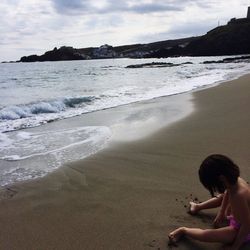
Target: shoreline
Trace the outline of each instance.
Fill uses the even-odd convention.
[[[1,158],[0,161],[4,170],[1,176],[16,174],[19,178],[13,181],[7,180],[1,180],[2,187],[6,187],[27,181],[35,180],[38,178],[43,178],[47,175],[56,171],[65,164],[69,164],[73,161],[82,160],[101,151],[115,142],[134,141],[148,137],[159,130],[183,119],[195,111],[191,96],[196,92],[215,87],[221,84],[225,84],[227,81],[223,80],[206,85],[200,86],[192,90],[170,95],[157,97],[148,100],[138,101],[127,104],[86,113],[84,114],[47,123],[44,125],[7,132],[15,136],[23,132],[30,132],[38,135],[47,131],[51,133],[50,129],[55,132],[59,132],[57,128],[66,128],[65,132],[72,128],[78,130],[81,128],[94,127],[111,131],[105,135],[99,136],[103,142],[97,147],[80,153],[81,148],[79,146],[79,157],[64,161],[58,165],[58,161],[62,159],[55,159],[47,163],[46,160],[38,159],[40,163],[36,163],[36,159],[31,156],[20,157],[26,160],[20,162],[15,160],[17,156],[12,155],[6,157],[12,161],[5,161],[5,157]],[[23,169],[18,173],[21,163],[33,177],[21,176]],[[232,80],[237,79],[248,73],[242,75],[234,74]],[[48,154],[42,152],[33,154],[41,157]],[[53,168],[47,168],[46,164],[52,164]],[[61,149],[52,149],[52,151],[59,152]],[[39,165],[33,169],[34,162]],[[83,148],[84,143],[78,143]],[[165,106],[167,111],[162,111]],[[148,112],[150,114],[143,115]],[[63,153],[64,157],[68,157]],[[72,147],[69,144],[68,148]],[[48,156],[51,159],[50,153]]]
[[[2,179],[0,179],[0,184],[5,183],[2,187],[6,187],[34,180],[38,178],[43,178],[71,162],[82,160],[90,156],[97,154],[104,149],[109,148],[113,143],[135,141],[147,137],[156,132],[160,129],[188,116],[193,110],[192,97],[191,93],[182,93],[175,95],[160,97],[107,109],[88,113],[83,115],[60,120],[40,126],[11,132],[8,139],[18,139],[23,133],[25,137],[29,137],[31,141],[23,142],[22,145],[25,149],[31,143],[35,143],[31,136],[39,139],[41,135],[53,137],[57,143],[61,141],[63,145],[61,148],[66,150],[45,148],[47,152],[36,152],[20,151],[24,156],[17,158],[16,154],[0,157],[0,162],[2,169]],[[64,137],[60,137],[62,131],[70,136],[69,132],[77,131],[83,131],[85,137],[83,141],[79,140],[80,134],[75,137],[76,143],[70,142],[71,144],[64,144]],[[5,180],[5,174],[8,179],[11,174],[17,174],[19,180],[11,179]],[[22,166],[31,173],[27,177],[22,175]],[[58,157],[53,157],[53,152],[58,152]],[[88,131],[97,131],[94,133],[88,135]],[[61,157],[64,157],[63,162],[61,164]],[[70,151],[74,151],[74,157]],[[50,163],[51,169],[47,167]],[[57,135],[55,139],[53,133]],[[89,145],[86,141],[90,141]],[[48,138],[53,143],[52,139]],[[6,161],[5,159],[11,159]],[[32,178],[28,177],[32,175]]]
[[[160,249],[167,249],[167,235],[172,229],[182,225],[202,227],[210,227],[214,210],[196,218],[185,213],[185,208],[191,196],[202,200],[209,196],[208,192],[202,188],[197,176],[197,169],[201,161],[209,154],[217,152],[229,155],[241,166],[242,177],[247,179],[250,173],[249,166],[250,158],[248,150],[250,143],[250,136],[248,131],[250,126],[250,119],[247,115],[249,105],[250,75],[246,75],[236,80],[192,93],[195,111],[186,117],[166,127],[160,129],[148,137],[134,141],[118,142],[92,156],[76,162],[71,163],[41,179],[14,185],[2,192],[0,216],[4,230],[0,236],[2,242],[0,249]],[[179,244],[178,249],[211,249],[211,245],[185,240]],[[214,244],[212,249],[219,249],[218,245]]]

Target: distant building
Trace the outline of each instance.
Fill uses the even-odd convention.
[[[113,50],[113,47],[107,44],[105,44],[101,46],[95,49],[94,48],[93,54],[94,58],[114,58],[118,57],[117,53]]]
[[[227,23],[230,24],[238,24],[249,23],[250,21],[250,7],[248,7],[247,17],[245,18],[233,18]]]

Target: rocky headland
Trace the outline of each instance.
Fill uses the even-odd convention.
[[[202,36],[156,42],[145,44],[138,44],[119,46],[111,46],[106,44],[99,47],[93,47],[77,49],[76,48],[63,46],[58,49],[56,48],[50,51],[45,52],[43,55],[37,55],[23,56],[18,62],[52,61],[73,60],[99,59],[112,58],[160,58],[184,56],[210,56],[231,55],[250,54],[250,17],[237,19],[233,18],[225,26],[219,26],[211,30]],[[171,65],[151,65],[150,67],[169,66]]]

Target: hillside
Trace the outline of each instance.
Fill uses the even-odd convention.
[[[223,55],[246,54],[250,54],[250,20],[244,23],[236,22],[231,22],[227,25],[216,28],[210,31],[205,35],[194,41],[189,44],[186,49],[186,53],[197,56],[205,55],[209,56],[214,55]]]
[[[40,56],[37,55],[25,56],[20,59],[21,62],[48,61],[73,60],[99,59],[110,58],[154,58],[178,56],[210,56],[225,55],[246,54],[250,54],[250,18],[243,18],[241,19],[232,19],[227,25],[218,27],[208,32],[204,35],[199,37],[191,37],[187,38],[163,41],[145,44],[138,44],[119,46],[114,47],[109,45],[103,45],[99,47],[95,47],[76,49],[72,47],[66,47],[64,46],[58,49],[56,48],[47,52]]]
[[[170,49],[164,48],[154,52],[150,54],[150,57],[158,57],[181,56],[212,56],[227,55],[246,54],[250,54],[250,19],[240,19],[236,21],[230,21],[227,25],[218,27],[210,31],[206,34],[191,41],[186,47],[176,46]]]

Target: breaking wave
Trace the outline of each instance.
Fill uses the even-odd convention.
[[[40,114],[59,113],[68,109],[69,108],[74,108],[81,107],[85,105],[90,104],[93,100],[97,99],[96,98],[92,96],[89,96],[85,97],[62,98],[57,100],[47,101],[43,101],[35,103],[25,104],[27,105],[12,106],[6,107],[0,110],[0,120],[15,120],[23,118],[32,117],[32,116]]]

